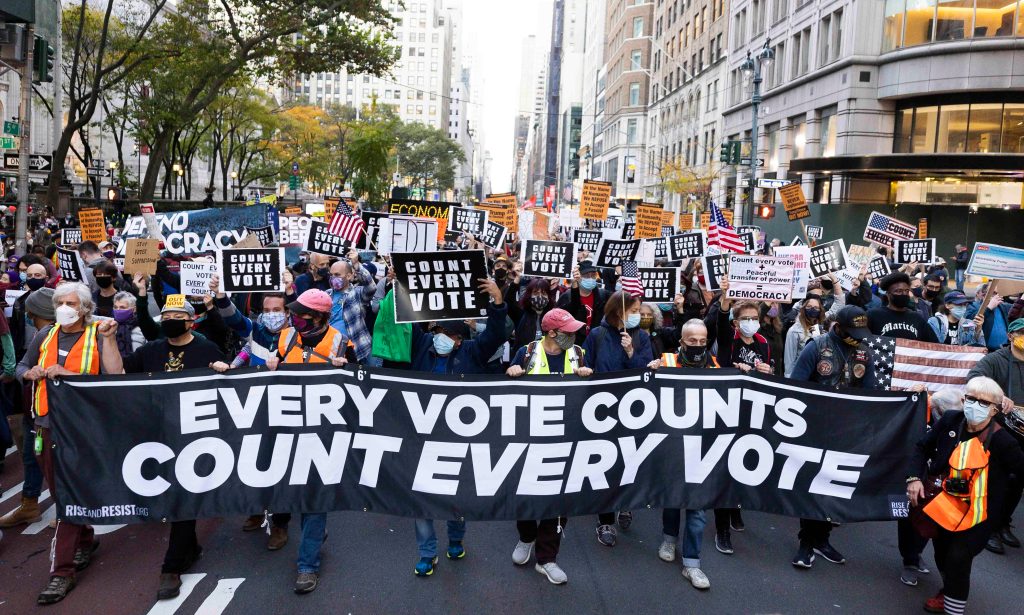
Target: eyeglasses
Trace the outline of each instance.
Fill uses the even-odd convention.
[[[966,402],[979,402],[988,405],[995,405],[997,402],[987,400],[973,396],[968,394],[963,397]]]

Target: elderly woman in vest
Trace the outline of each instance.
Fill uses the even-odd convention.
[[[1001,510],[1010,473],[1024,474],[1024,452],[1014,437],[993,419],[1001,409],[1004,393],[995,381],[986,377],[975,377],[967,383],[963,411],[946,411],[916,447],[907,478],[907,494],[912,507],[923,506],[923,512],[937,527],[933,540],[936,561],[944,585],[937,595],[926,601],[925,610],[938,613],[962,614],[965,609],[969,592],[972,561],[984,548],[991,531],[988,513]],[[932,484],[941,480],[941,490],[925,504],[925,480]]]
[[[123,372],[122,360],[115,338],[117,323],[111,320],[93,320],[93,296],[88,286],[76,281],[59,284],[53,294],[55,324],[40,329],[26,347],[27,351],[16,369],[16,377],[23,382],[33,382],[32,402],[37,432],[35,447],[50,490],[55,493],[54,466],[45,380],[85,374],[118,374]],[[54,542],[52,568],[48,584],[38,597],[38,604],[51,604],[61,601],[76,584],[75,574],[88,566],[98,545],[90,526],[72,524],[58,520]]]

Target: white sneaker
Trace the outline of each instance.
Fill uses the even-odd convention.
[[[682,576],[690,581],[693,587],[700,589],[710,589],[710,581],[700,568],[692,567],[683,567]]]
[[[557,585],[564,584],[567,582],[567,577],[564,571],[554,562],[550,562],[542,565],[538,563],[535,566],[535,570],[545,575],[550,582]]]
[[[512,558],[513,563],[517,565],[524,565],[530,560],[531,554],[534,546],[534,542],[525,543],[521,541],[518,541],[516,546],[513,551]]]
[[[674,562],[676,558],[676,545],[674,541],[664,540],[658,550],[658,555],[661,560],[667,562]]]

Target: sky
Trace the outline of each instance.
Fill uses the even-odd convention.
[[[514,136],[514,122],[518,109],[521,51],[523,38],[533,33],[546,41],[550,38],[551,0],[463,0],[464,36],[463,45],[466,53],[473,56],[473,76],[478,91],[471,93],[472,100],[480,105],[483,145],[492,155],[491,182],[494,193],[510,191]]]

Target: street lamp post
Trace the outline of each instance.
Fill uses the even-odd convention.
[[[181,172],[181,165],[175,161],[172,166],[173,178],[174,182],[173,197],[175,201],[178,199],[178,178]]]
[[[766,69],[770,67],[774,57],[774,50],[769,48],[770,39],[766,39],[763,46],[754,56],[748,51],[747,58],[740,68],[748,79],[752,77],[752,127],[749,172],[748,204],[741,218],[745,224],[751,224],[755,203],[756,174],[758,161],[757,155],[758,135],[758,120],[759,106],[762,100],[761,96],[762,68]]]
[[[236,181],[238,177],[238,172],[233,170],[230,174],[231,180],[232,180],[231,184],[232,192],[233,192],[232,197],[233,201],[240,191],[240,187],[236,192]]]
[[[177,190],[178,182],[180,179],[181,183],[182,197],[184,192],[183,180],[184,170],[179,168],[177,172],[177,179],[175,183],[176,189],[176,201],[177,199]]]

